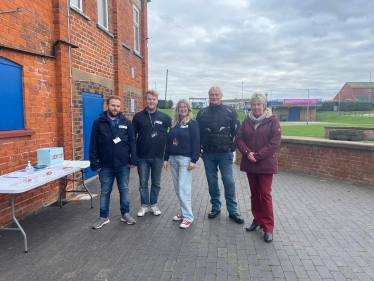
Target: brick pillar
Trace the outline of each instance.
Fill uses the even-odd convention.
[[[58,134],[57,141],[58,146],[64,147],[64,155],[65,159],[71,159],[72,155],[72,142],[71,138],[72,134],[70,100],[70,88],[68,46],[61,42],[57,47],[57,51],[55,63],[55,75],[56,101],[57,129]],[[68,40],[67,18],[67,2],[64,0],[53,0],[54,30],[55,40],[62,39],[66,41]]]
[[[142,68],[142,94],[144,95],[145,93],[148,89],[148,51],[147,44],[148,32],[148,28],[147,23],[148,25],[147,16],[147,5],[148,1],[146,0],[141,0],[142,5],[141,10],[141,24],[140,28],[141,28],[140,32],[141,44],[141,52],[143,57]],[[142,102],[142,107],[145,107],[145,97],[143,97]]]

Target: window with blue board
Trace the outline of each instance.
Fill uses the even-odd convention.
[[[11,130],[17,130],[24,129],[24,117],[23,102],[22,79],[22,67],[19,65],[1,57],[0,58],[0,100],[4,103],[0,112],[0,131]]]

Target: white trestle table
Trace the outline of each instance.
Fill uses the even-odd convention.
[[[90,194],[91,200],[91,208],[93,208],[92,201],[92,195],[84,182],[84,177],[85,169],[90,166],[90,161],[78,161],[72,160],[70,161],[65,161],[61,164],[51,166],[44,169],[36,170],[32,175],[26,174],[25,170],[17,171],[0,176],[0,193],[11,195],[10,201],[12,218],[18,227],[14,228],[0,227],[0,230],[12,230],[21,231],[24,237],[25,253],[28,253],[27,242],[27,237],[25,232],[16,218],[14,201],[16,197],[22,193],[33,189],[58,179],[65,177],[65,185],[62,190],[59,197],[60,202],[60,206],[62,209],[62,196],[63,192],[74,192],[78,193],[82,192]],[[85,190],[65,190],[69,182],[81,182]],[[74,179],[69,179],[67,175],[80,171],[82,174],[80,180]]]

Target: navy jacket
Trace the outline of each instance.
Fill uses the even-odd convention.
[[[122,113],[118,114],[119,119],[117,125],[117,135],[115,135],[111,122],[108,120],[106,111],[104,111],[99,118],[94,121],[93,124],[90,141],[89,154],[90,166],[93,171],[97,171],[100,167],[116,167],[126,165],[137,165],[138,159],[137,160],[135,137],[131,121],[125,117]],[[122,140],[116,144],[112,141],[118,136]]]
[[[166,114],[162,112],[156,110],[155,113],[151,114],[152,123],[154,123],[154,129],[153,129],[150,118],[148,111],[145,109],[139,112],[134,115],[132,122],[134,130],[135,135],[137,138],[137,154],[139,158],[143,158],[147,159],[154,158],[162,158],[164,154],[166,140],[167,138],[167,133],[168,129],[171,125],[171,118]],[[156,136],[152,137],[153,130],[158,134]]]
[[[187,124],[183,126],[183,125],[179,126],[178,124],[170,130],[167,140],[166,145],[166,149],[164,157],[164,160],[167,161],[170,155],[179,155],[189,157],[191,158],[191,162],[195,163],[198,161],[200,154],[200,135],[199,128],[198,124],[196,120],[192,119]],[[173,141],[175,138],[178,142],[177,146],[173,145]]]

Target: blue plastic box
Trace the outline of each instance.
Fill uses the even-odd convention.
[[[61,147],[49,147],[51,148],[46,148],[38,149],[37,152],[37,159],[38,165],[45,165],[49,166],[63,163],[64,161],[64,157],[63,148]]]

